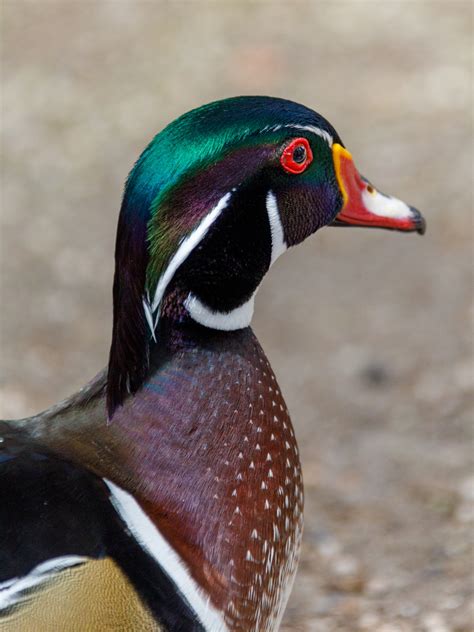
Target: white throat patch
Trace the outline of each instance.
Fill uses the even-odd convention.
[[[242,305],[229,312],[214,311],[206,305],[195,295],[189,293],[184,305],[192,319],[196,322],[206,327],[224,331],[232,331],[244,328],[250,325],[254,311],[254,303],[257,289],[250,299]],[[286,251],[287,245],[285,241],[283,228],[278,208],[276,197],[272,191],[268,191],[266,198],[266,206],[271,234],[271,258],[270,265],[272,265],[281,254]]]
[[[255,294],[244,304],[229,312],[221,312],[212,310],[200,301],[198,297],[190,293],[185,301],[184,305],[192,319],[198,323],[209,328],[225,331],[231,331],[241,329],[249,326],[253,316],[254,306]]]

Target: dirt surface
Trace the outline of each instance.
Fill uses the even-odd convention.
[[[179,113],[213,99],[236,94],[272,94],[300,101],[323,113],[335,125],[360,168],[377,186],[418,206],[427,217],[428,231],[424,238],[373,231],[327,229],[278,261],[259,293],[254,326],[276,371],[292,413],[302,451],[306,490],[306,527],[301,564],[284,622],[283,631],[462,632],[474,629],[472,593],[474,498],[472,415],[472,185],[471,71],[472,4],[468,2],[339,2],[249,3],[10,2],[2,1],[2,87],[1,334],[0,415],[15,418],[42,409],[78,388],[105,364],[110,339],[113,243],[122,185],[130,166],[153,134]]]

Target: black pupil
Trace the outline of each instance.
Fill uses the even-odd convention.
[[[299,164],[303,163],[306,159],[306,150],[304,146],[300,145],[295,148],[295,149],[293,153],[293,161]]]

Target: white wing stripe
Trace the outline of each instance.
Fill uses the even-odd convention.
[[[104,479],[111,492],[111,501],[133,535],[141,545],[157,562],[174,582],[181,594],[188,602],[200,620],[207,632],[227,632],[227,627],[220,614],[210,603],[210,599],[192,578],[183,562],[131,495],[115,485],[111,481]]]
[[[89,558],[81,556],[70,555],[50,559],[34,567],[28,575],[7,580],[0,584],[0,610],[8,608],[21,602],[25,597],[24,592],[41,584],[53,578],[55,574],[67,568],[83,563]]]

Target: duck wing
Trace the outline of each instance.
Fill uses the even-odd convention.
[[[203,627],[170,578],[136,540],[115,509],[109,488],[105,481],[80,465],[61,458],[4,423],[0,422],[0,629],[7,632],[66,630],[72,632],[101,630],[144,631],[201,631]]]

